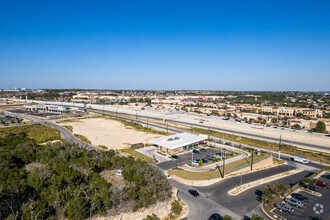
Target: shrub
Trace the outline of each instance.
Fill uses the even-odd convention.
[[[232,217],[228,215],[224,215],[223,218],[223,220],[232,220]]]
[[[265,220],[263,217],[257,214],[253,214],[251,218],[251,220]]]
[[[179,201],[178,200],[174,200],[171,205],[171,212],[176,215],[180,215],[182,210],[182,207]]]

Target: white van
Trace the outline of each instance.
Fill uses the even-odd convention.
[[[306,158],[298,156],[294,156],[293,160],[297,162],[304,163],[304,164],[308,164],[308,160]]]

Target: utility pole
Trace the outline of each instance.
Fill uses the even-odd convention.
[[[281,134],[280,136],[279,148],[278,159],[279,160],[280,160],[280,156],[281,144]]]
[[[147,129],[148,127],[148,117],[147,119]]]
[[[192,161],[191,162],[193,166],[193,151],[192,153]]]
[[[103,106],[103,117],[104,115],[104,104]]]
[[[209,126],[208,133],[208,139],[210,142],[210,128]]]
[[[137,121],[137,109],[136,111],[136,123]]]
[[[252,154],[251,165],[251,172],[253,168],[253,161],[254,149],[252,147],[252,152],[251,156]]]
[[[223,156],[223,179],[225,176],[225,160],[226,156],[221,155]]]

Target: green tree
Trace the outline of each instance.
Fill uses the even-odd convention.
[[[297,130],[300,130],[301,128],[302,127],[298,124],[294,124],[292,127]]]
[[[77,220],[81,219],[85,219],[87,217],[89,209],[88,202],[83,196],[79,195],[77,196],[76,196],[69,201],[67,209],[67,215],[68,219]]]
[[[262,117],[259,116],[257,119],[260,123],[262,121]]]
[[[324,133],[326,130],[326,126],[324,122],[322,121],[318,121],[316,125],[315,131],[320,133]]]
[[[296,117],[301,118],[305,117],[304,116],[302,113],[298,113],[297,112]]]
[[[198,163],[201,167],[203,165],[203,161],[200,159],[198,162]]]
[[[277,123],[278,121],[279,120],[275,117],[274,117],[271,119],[272,123]]]
[[[251,218],[251,220],[265,220],[263,217],[257,214],[253,214]]]

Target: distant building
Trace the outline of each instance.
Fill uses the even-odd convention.
[[[44,112],[61,113],[59,114],[65,113],[69,113],[71,109],[70,107],[66,107],[53,105],[33,105],[27,104],[23,106],[23,109],[27,111]]]

